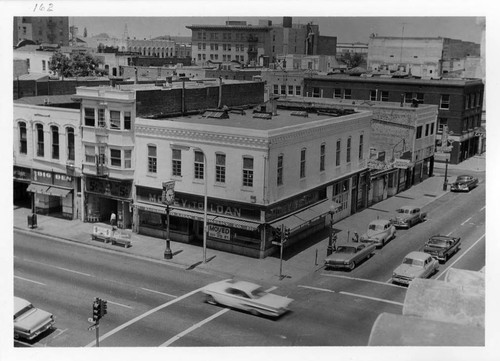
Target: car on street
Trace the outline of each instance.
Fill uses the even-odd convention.
[[[396,210],[397,214],[395,217],[391,218],[391,223],[397,228],[410,228],[414,225],[419,223],[425,221],[426,216],[426,212],[422,212],[420,208],[416,206],[410,205],[406,205]]]
[[[374,242],[360,243],[362,242],[348,242],[337,246],[333,253],[325,259],[325,268],[346,268],[352,270],[360,263],[364,260],[370,258],[373,254],[376,248],[376,243]]]
[[[246,281],[228,279],[207,285],[201,290],[205,295],[205,301],[210,304],[218,304],[248,312],[254,315],[263,315],[267,316],[278,317],[287,312],[293,299],[270,293],[264,290],[262,286]]]
[[[37,308],[30,302],[24,299],[18,297],[14,297],[14,339],[32,340],[36,337],[53,327],[55,320],[53,314]]]
[[[369,223],[367,231],[359,238],[360,242],[367,243],[374,242],[377,247],[381,247],[385,245],[389,241],[395,237],[396,233],[396,229],[390,220],[382,219],[378,219]]]
[[[427,278],[438,271],[439,267],[439,262],[429,254],[424,252],[414,251],[404,257],[402,264],[397,267],[393,272],[392,278],[392,282],[398,284],[409,285],[412,280],[416,278]]]
[[[474,188],[478,186],[479,181],[476,177],[469,175],[459,175],[456,179],[451,185],[450,190],[453,192],[468,192]]]
[[[429,254],[440,262],[444,263],[453,255],[459,251],[461,244],[461,237],[456,237],[441,235],[434,235],[425,243],[421,250],[422,251]]]

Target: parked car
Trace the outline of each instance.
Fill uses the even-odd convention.
[[[14,338],[17,339],[31,340],[48,330],[55,324],[55,317],[49,312],[36,308],[33,304],[26,300],[18,297],[14,297]]]
[[[451,184],[450,190],[456,192],[468,192],[477,186],[479,182],[478,178],[474,177],[470,175],[459,175],[456,179],[456,181]]]
[[[325,260],[325,267],[338,268],[346,268],[353,270],[356,266],[364,260],[370,258],[373,254],[376,248],[376,242],[359,243],[361,242],[349,242],[344,244],[337,246],[334,252],[329,256]]]
[[[429,254],[424,252],[414,251],[404,257],[402,264],[395,269],[392,276],[392,282],[395,283],[407,285],[415,278],[427,278],[439,270],[439,262]]]
[[[426,212],[422,212],[419,207],[410,205],[406,205],[396,210],[397,214],[395,217],[391,218],[391,223],[397,228],[410,228],[414,225],[419,223],[425,221],[426,216]]]
[[[459,251],[461,244],[461,238],[441,235],[435,235],[430,237],[421,250],[429,254],[433,257],[439,261],[443,263],[447,261],[452,255]]]
[[[367,232],[363,234],[360,238],[360,242],[375,242],[377,247],[381,247],[385,245],[389,241],[395,237],[396,232],[396,228],[392,224],[390,220],[380,219],[373,221],[369,223]]]
[[[212,304],[220,304],[229,307],[243,310],[249,312],[254,315],[264,315],[276,317],[280,316],[289,310],[289,306],[293,299],[281,296],[264,291],[263,287],[250,282],[229,279],[210,284],[203,288],[202,292],[205,294],[206,302]]]

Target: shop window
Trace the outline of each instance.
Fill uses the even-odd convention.
[[[313,97],[315,97],[319,98],[320,96],[320,88],[318,87],[314,87],[313,90]]]
[[[124,112],[124,129],[126,130],[130,130],[131,128],[131,112]]]
[[[359,138],[359,160],[362,160],[363,158],[364,137],[364,136],[362,133]]]
[[[381,91],[381,101],[385,101],[385,102],[389,101],[389,92],[387,91]]]
[[[279,156],[278,154],[277,167],[277,184],[278,186],[283,185],[283,160],[284,156],[285,155],[281,154]]]
[[[334,91],[334,98],[342,98],[342,89],[338,88],[335,88]]]
[[[412,95],[414,95],[410,92],[405,92],[404,95],[404,102],[407,103],[411,103],[412,99]]]
[[[74,130],[75,129],[67,127],[69,128],[66,128],[67,140],[67,159],[73,161],[75,160],[75,137]]]
[[[351,162],[351,151],[352,139],[350,136],[347,140],[346,155],[346,162],[349,163]]]
[[[320,171],[324,171],[325,169],[325,156],[326,144],[324,143],[323,142],[320,146]]]
[[[344,89],[344,99],[351,99],[352,94],[351,89]]]
[[[27,154],[27,132],[26,123],[22,122],[21,122],[19,124],[19,152],[22,154]]]
[[[243,186],[246,187],[253,187],[254,160],[253,157],[243,157]]]
[[[129,169],[133,168],[132,167],[132,150],[124,150],[124,168]]]
[[[195,179],[202,180],[204,179],[204,153],[199,151],[195,151],[194,170],[194,175]]]
[[[422,138],[422,128],[423,128],[422,126],[418,126],[416,132],[416,139],[418,139]]]
[[[121,161],[121,150],[119,149],[110,149],[110,162],[111,166],[120,167],[121,167],[122,162]]]
[[[370,90],[370,101],[376,101],[377,99],[377,91],[375,90]]]
[[[94,127],[95,125],[95,112],[94,108],[85,108],[85,126],[89,126]]]
[[[341,141],[339,138],[336,143],[336,166],[340,166],[341,148]]]
[[[306,148],[302,148],[301,150],[300,157],[300,178],[304,178],[306,175]]]
[[[120,111],[116,111],[112,110],[110,112],[110,128],[115,129],[120,129]]]
[[[181,150],[179,149],[172,149],[172,175],[180,177],[181,175]]]
[[[301,86],[295,86],[295,95],[300,96],[301,94]]]
[[[276,84],[274,84],[273,87],[273,93],[275,94],[279,94],[279,86]]]
[[[216,175],[216,182],[221,183],[225,183],[226,175],[226,156],[227,155],[218,153],[217,155],[216,153],[216,167],[215,171]]]
[[[148,145],[148,172],[151,173],[157,173],[157,147],[154,145]]]
[[[95,153],[95,147],[86,145],[85,148],[85,162],[88,163],[94,163],[96,162]]]
[[[43,125],[39,124],[36,125],[37,141],[37,156],[43,157],[44,155],[44,136]]]
[[[441,95],[440,104],[440,109],[444,109],[448,110],[450,106],[450,95],[446,94],[442,94],[444,95]]]
[[[57,126],[51,126],[52,146],[52,159],[59,159],[59,131]]]

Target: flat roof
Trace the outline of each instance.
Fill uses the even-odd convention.
[[[431,84],[436,85],[449,85],[453,86],[468,85],[476,83],[483,83],[481,79],[426,79],[404,78],[398,78],[378,76],[351,76],[347,74],[333,74],[331,75],[313,75],[310,77],[305,77],[304,80],[309,79],[318,80],[333,81],[337,80],[342,81],[348,80],[354,82],[369,82],[378,83],[382,82],[391,83],[402,83],[423,84],[427,85]]]
[[[365,110],[355,112],[351,114],[336,116],[332,114],[324,114],[309,113],[307,117],[296,115],[292,115],[292,113],[302,113],[299,111],[278,109],[277,114],[270,119],[256,118],[253,109],[246,109],[244,115],[228,112],[229,118],[224,119],[205,117],[201,114],[186,116],[175,117],[155,118],[139,117],[135,120],[141,119],[138,123],[145,121],[150,124],[175,123],[191,124],[213,126],[219,126],[229,128],[247,129],[265,131],[307,124],[313,124],[316,122],[332,119],[332,122],[336,122],[340,123],[346,121],[349,116],[356,115],[365,115],[369,112]]]
[[[190,25],[185,27],[192,30],[199,29],[206,29],[215,30],[219,29],[230,30],[264,30],[268,31],[272,28],[271,26],[255,25],[248,24],[246,25],[205,25],[199,24],[201,25]]]
[[[293,96],[295,97],[281,98],[277,99],[278,106],[282,105],[286,107],[286,103],[298,106],[311,107],[320,105],[337,106],[344,108],[356,108],[358,107],[371,108],[408,109],[413,110],[424,109],[432,107],[437,107],[437,105],[431,104],[419,104],[418,107],[412,107],[412,103],[403,103],[402,107],[400,102],[394,102],[374,101],[366,100],[346,99],[324,98],[298,97]]]
[[[59,104],[63,104],[78,103],[74,100],[75,94],[69,95],[48,95],[40,96],[24,97],[14,100],[14,103],[20,104],[37,105],[47,105],[47,106]]]

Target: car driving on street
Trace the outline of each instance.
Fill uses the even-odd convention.
[[[424,221],[426,217],[426,213],[421,211],[420,207],[409,205],[398,208],[400,209],[396,209],[397,215],[391,219],[391,223],[397,228],[410,228],[414,225]]]
[[[18,297],[14,297],[14,338],[17,339],[31,340],[48,330],[54,325],[55,321],[54,316],[48,312],[37,308],[30,302],[24,299]]]
[[[456,179],[456,181],[451,184],[450,190],[454,192],[468,192],[477,186],[479,182],[477,178],[470,175],[459,175]]]
[[[364,260],[370,258],[373,254],[376,248],[376,243],[372,242],[365,243],[355,242],[349,242],[344,244],[337,246],[334,252],[329,256],[325,260],[325,268],[346,268],[352,270],[360,263]]]
[[[454,254],[459,251],[461,244],[461,237],[456,237],[440,235],[435,235],[430,237],[421,250],[426,253],[430,254],[434,258],[443,263],[447,261]]]
[[[401,264],[393,271],[392,280],[393,283],[408,285],[414,278],[427,278],[439,270],[439,266],[437,260],[427,253],[416,251],[414,251],[405,256]]]
[[[395,238],[396,230],[394,226],[389,220],[382,219],[378,219],[369,223],[368,227],[367,232],[362,235],[359,240],[362,242],[374,242],[377,247],[381,247],[385,245],[389,241],[394,238]]]

